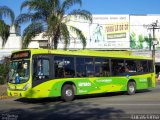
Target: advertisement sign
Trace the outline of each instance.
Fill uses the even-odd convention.
[[[160,31],[159,33],[160,26],[159,28],[160,24],[160,15],[139,15],[141,16],[135,15],[136,16],[132,15],[130,17],[130,31],[131,47],[133,49],[145,49],[149,50],[152,49],[153,45],[153,25],[156,24],[156,29],[154,29],[156,44],[157,42],[156,49],[159,47],[160,47],[160,44],[157,43],[160,43]]]
[[[86,48],[91,49],[126,49],[130,48],[129,31],[129,15],[93,15],[93,21],[92,23],[88,23],[88,22],[77,17],[78,18],[72,18],[68,24],[68,26],[74,26],[82,31],[86,38]],[[83,48],[81,43],[82,43],[72,31],[71,34],[72,37],[69,45],[68,48],[73,49]],[[58,47],[61,48],[65,47],[64,46],[62,42],[62,44],[60,43]]]

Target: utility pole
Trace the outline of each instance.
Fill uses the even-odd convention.
[[[158,20],[155,21],[157,22],[153,22],[152,24],[147,25],[147,28],[153,31],[152,42],[153,49],[152,50],[152,55],[153,63],[155,66],[155,45],[159,44],[158,43],[158,42],[155,37],[155,31],[156,29],[160,29],[160,26],[158,26]]]

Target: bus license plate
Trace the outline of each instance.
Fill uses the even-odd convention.
[[[18,96],[18,93],[14,93],[14,96]]]

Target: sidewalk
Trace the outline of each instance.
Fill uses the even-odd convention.
[[[3,84],[5,85],[0,85],[0,101],[1,99],[5,99],[9,98],[7,95],[7,84]]]

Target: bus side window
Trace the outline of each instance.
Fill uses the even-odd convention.
[[[109,77],[111,75],[110,72],[109,59],[104,59],[104,61],[102,63],[102,76],[107,77]]]
[[[109,59],[101,58],[96,58],[95,61],[95,76],[100,77],[108,77],[112,74],[110,74],[110,70]]]
[[[112,72],[113,76],[117,76],[122,75],[125,73],[124,60],[122,59],[113,59],[111,60],[112,68]]]
[[[54,63],[55,73],[55,77],[58,78],[63,78],[64,76],[64,62],[62,61],[64,61],[63,57],[57,56],[55,56],[54,59]]]
[[[153,61],[148,61],[148,72],[154,72],[153,63]]]
[[[128,73],[136,73],[136,62],[133,60],[126,60],[125,63],[125,72]]]
[[[94,76],[94,69],[93,58],[85,58],[85,64],[86,72],[87,76],[92,77]]]
[[[76,76],[75,75],[75,71],[74,62],[74,58],[72,57],[65,57],[64,61],[65,59],[64,70],[64,77],[68,78]]]
[[[77,74],[76,72],[77,77],[85,77],[86,75],[85,61],[85,59],[80,57],[77,57],[76,60],[76,68]]]
[[[137,72],[142,73],[150,71],[148,70],[147,61],[137,61],[137,66],[136,64],[137,70]]]
[[[102,71],[103,73],[102,68],[102,63],[103,59],[101,58],[95,58],[95,76],[98,77],[102,77],[103,76]]]
[[[55,56],[54,59],[55,74],[55,77],[58,78],[65,78],[74,77],[75,76],[74,63],[74,58],[72,57],[67,57]]]
[[[142,61],[141,63],[143,68],[143,72],[148,72],[149,71],[148,68],[147,61]]]

